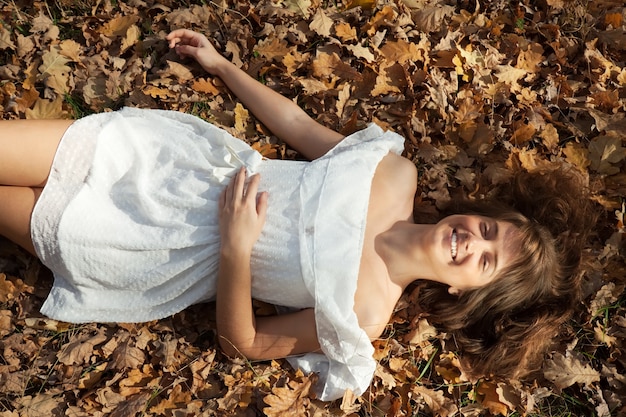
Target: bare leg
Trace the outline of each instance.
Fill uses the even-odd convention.
[[[9,121],[0,121],[0,234],[6,237],[34,254],[33,244],[30,235],[30,218],[35,204],[48,177],[56,150],[64,133],[74,120],[11,120]]]
[[[31,187],[42,187],[46,183],[57,147],[64,133],[74,120],[10,120],[8,121],[0,121],[0,184]],[[0,197],[0,205],[5,204]],[[0,228],[0,234],[4,234]]]
[[[40,194],[42,189],[36,188],[13,186],[0,186],[0,234],[21,246],[33,254],[35,253],[32,241],[30,235],[30,218],[35,204]]]

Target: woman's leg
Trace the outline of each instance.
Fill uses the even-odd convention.
[[[57,147],[64,133],[74,120],[9,120],[0,122],[0,185],[7,185],[31,187],[42,187],[46,183]],[[0,196],[0,205],[4,204]]]
[[[56,150],[64,133],[74,120],[10,120],[0,122],[0,235],[4,236],[34,254],[33,244],[30,235],[30,218],[35,204],[48,177]]]
[[[35,254],[33,244],[30,235],[30,218],[35,204],[42,190],[41,188],[35,188],[15,186],[0,186],[0,234],[32,253]]]

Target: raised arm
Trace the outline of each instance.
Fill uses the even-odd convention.
[[[319,124],[304,112],[297,104],[260,83],[249,76],[217,52],[211,43],[204,35],[188,30],[182,29],[171,32],[167,37],[170,47],[175,49],[179,57],[192,57],[210,74],[218,76],[255,116],[279,138],[287,143],[308,158],[313,159],[321,156],[343,139],[343,135]]]
[[[232,356],[243,355],[250,359],[272,359],[319,350],[316,331],[314,313],[311,308],[289,314],[266,317],[255,317],[252,306],[250,260],[252,248],[260,233],[264,222],[267,203],[267,193],[262,193],[257,197],[259,175],[252,176],[246,188],[245,182],[246,176],[242,168],[222,194],[220,202],[220,224],[221,246],[217,293],[217,325],[220,345],[225,352]]]

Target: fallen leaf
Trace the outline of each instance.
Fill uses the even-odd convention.
[[[309,25],[310,29],[322,36],[327,37],[331,36],[331,31],[334,25],[334,21],[326,15],[322,8],[319,8],[314,15],[312,21]]]
[[[544,375],[547,379],[553,382],[557,388],[561,390],[575,384],[583,384],[590,387],[593,383],[600,381],[600,374],[587,364],[583,364],[580,360],[573,357],[567,357],[557,351],[550,360],[549,358],[545,364]]]

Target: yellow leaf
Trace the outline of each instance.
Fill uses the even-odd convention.
[[[206,79],[200,79],[192,81],[191,88],[195,91],[211,95],[216,95],[220,92],[213,84],[212,82]]]
[[[248,110],[244,108],[242,104],[238,102],[234,110],[235,118],[235,123],[234,127],[237,133],[243,134],[246,130],[247,124],[248,124],[249,114]]]

